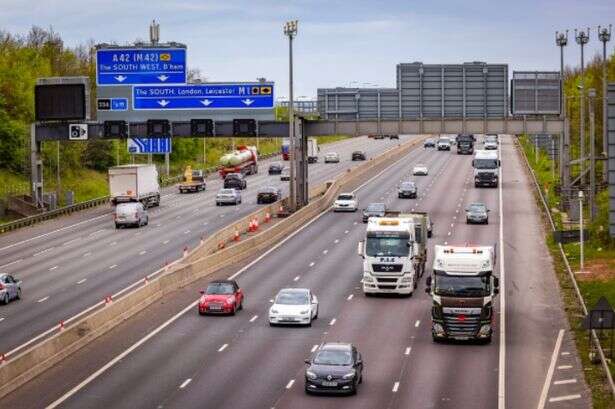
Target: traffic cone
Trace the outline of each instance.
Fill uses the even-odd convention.
[[[2,363],[6,362],[6,357],[4,353],[0,355],[0,362]]]
[[[200,239],[200,245],[203,245],[204,241],[204,235],[202,235]]]
[[[65,329],[64,322],[62,319],[59,323],[59,330],[61,331]]]
[[[238,230],[236,230],[235,229],[234,234],[233,240],[236,242],[240,241],[240,234]]]
[[[223,242],[219,242],[218,247],[218,249],[222,249],[225,248],[225,243]]]
[[[111,303],[112,303],[113,299],[112,301],[112,297],[113,296],[109,295],[105,297],[105,304],[107,305]]]
[[[248,227],[248,232],[252,232],[254,231],[254,227],[253,220],[250,220]]]
[[[268,212],[266,212],[264,220],[265,223],[268,223],[269,222],[271,218],[271,214]]]
[[[147,285],[149,283],[147,275],[144,279],[144,285]]]
[[[183,254],[184,259],[188,254],[188,247],[186,247],[188,246],[184,247]]]
[[[257,217],[255,217],[254,222],[254,230],[257,231],[259,227],[259,221]]]

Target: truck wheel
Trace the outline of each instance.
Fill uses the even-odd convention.
[[[121,226],[117,223],[115,223],[115,227],[116,229],[120,229]]]

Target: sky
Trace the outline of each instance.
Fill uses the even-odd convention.
[[[565,65],[580,65],[580,47],[574,42],[574,28],[590,29],[590,41],[586,48],[586,57],[592,57],[603,49],[596,35],[597,25],[615,24],[615,0],[490,0],[393,0],[387,1],[367,0],[146,0],[0,0],[0,30],[23,35],[34,25],[53,29],[60,34],[67,46],[75,46],[89,41],[128,44],[138,39],[147,41],[149,24],[153,18],[160,22],[161,42],[174,41],[188,45],[188,67],[200,69],[208,81],[252,81],[261,76],[276,82],[276,98],[286,99],[288,95],[288,41],[283,32],[284,21],[299,19],[299,32],[293,44],[295,97],[315,98],[317,88],[342,86],[395,87],[396,64],[403,62],[445,63],[452,64],[474,61],[508,64],[510,73],[514,70],[559,70],[559,50],[554,43],[555,31],[570,29],[569,44],[565,51]],[[614,52],[615,35],[608,45],[609,54]]]

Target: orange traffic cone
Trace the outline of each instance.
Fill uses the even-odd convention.
[[[268,212],[266,212],[264,220],[265,223],[268,223],[269,222],[271,218],[271,214]]]
[[[240,234],[238,230],[235,230],[233,240],[237,242],[240,241]]]
[[[257,231],[259,226],[259,222],[257,217],[255,217],[254,220],[253,226],[254,231]]]

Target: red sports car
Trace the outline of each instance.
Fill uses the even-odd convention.
[[[200,315],[211,314],[227,314],[234,315],[236,311],[243,308],[244,295],[236,280],[216,280],[209,283],[206,290],[201,290],[201,298],[200,298],[198,307]]]

